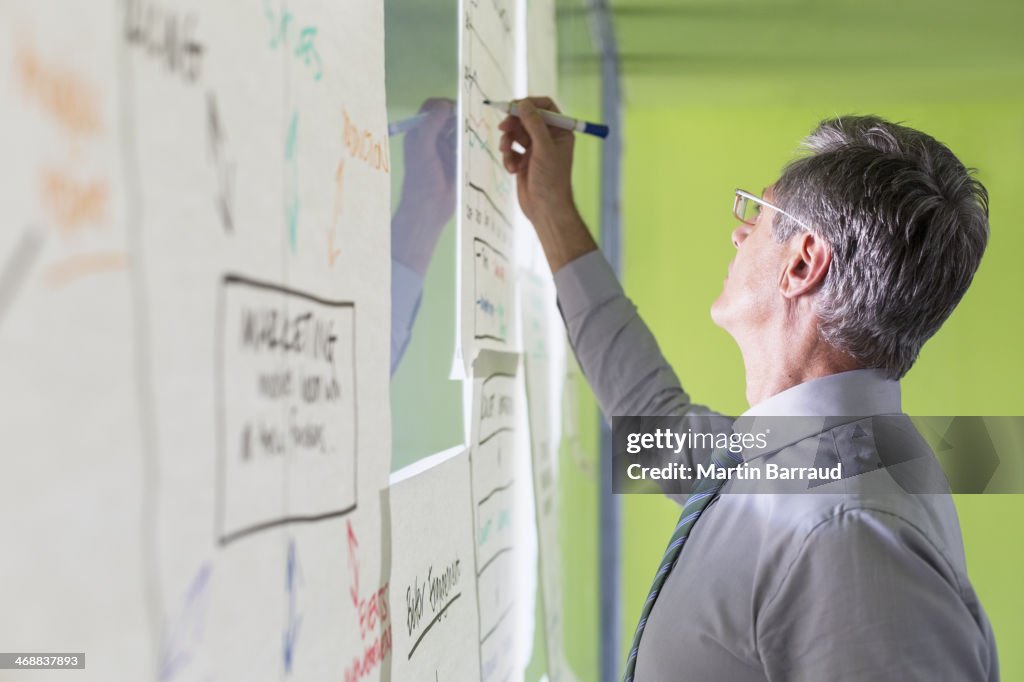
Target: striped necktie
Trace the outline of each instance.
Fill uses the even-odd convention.
[[[641,638],[654,604],[670,572],[678,558],[693,526],[703,511],[719,493],[726,480],[706,478],[699,481],[686,502],[643,607],[625,669],[624,682],[633,682],[639,645]],[[718,468],[730,468],[739,464],[743,461],[740,453],[731,453],[727,450],[721,448],[713,453],[711,461]]]

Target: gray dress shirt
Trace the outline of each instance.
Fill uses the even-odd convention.
[[[883,470],[879,476],[863,475],[830,484],[831,489],[813,494],[742,494],[741,482],[731,480],[698,520],[651,613],[640,645],[635,682],[854,681],[953,681],[998,680],[997,655],[992,630],[968,579],[959,525],[951,498],[945,494],[912,495],[891,487],[892,478]],[[715,413],[692,403],[601,254],[592,251],[562,268],[555,276],[559,302],[573,349],[605,415],[698,415]],[[771,397],[740,416],[790,415],[851,418],[841,426],[785,434],[786,446],[761,458],[782,464],[799,457],[805,444],[829,442],[834,460],[852,464],[866,456],[854,430],[868,423],[857,418],[901,413],[899,384],[877,370],[854,370],[806,382]]]

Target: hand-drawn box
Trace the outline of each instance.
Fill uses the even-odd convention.
[[[353,302],[328,300],[281,286],[229,274],[223,278],[219,302],[217,352],[218,427],[219,431],[217,533],[219,542],[224,544],[258,531],[288,523],[311,522],[344,515],[357,508],[356,471],[357,428],[355,344],[356,314]]]

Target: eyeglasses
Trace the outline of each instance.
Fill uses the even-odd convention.
[[[748,225],[754,225],[760,213],[762,206],[768,207],[789,218],[807,230],[811,230],[810,225],[789,213],[757,196],[740,189],[736,189],[733,208],[733,214],[736,219]]]

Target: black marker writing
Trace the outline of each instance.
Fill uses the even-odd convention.
[[[122,0],[124,4],[124,38],[131,45],[139,47],[149,57],[162,62],[170,73],[181,76],[188,84],[196,82],[201,74],[201,63],[205,48],[195,37],[197,18],[190,12],[182,16],[172,10],[144,0]]]

